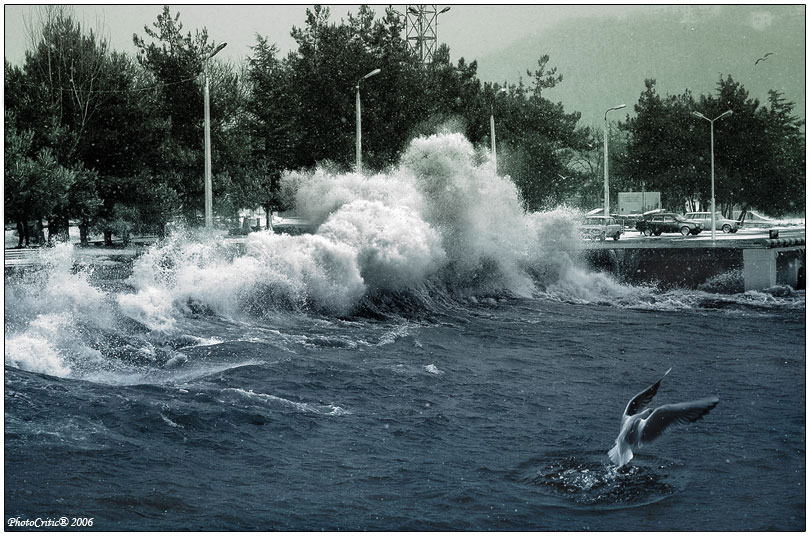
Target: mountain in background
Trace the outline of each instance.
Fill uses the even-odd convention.
[[[658,94],[679,94],[688,89],[696,96],[714,93],[719,78],[729,75],[747,89],[750,96],[766,103],[769,88],[782,91],[785,97],[796,104],[794,114],[805,120],[805,6],[793,6],[706,6],[652,7],[650,12],[633,12],[619,18],[590,18],[568,19],[550,28],[513,42],[504,48],[482,57],[478,61],[478,77],[485,81],[514,83],[521,77],[526,85],[532,82],[526,71],[536,69],[538,57],[550,54],[549,68],[556,66],[565,79],[556,87],[545,91],[544,96],[554,102],[562,102],[567,112],[578,111],[582,112],[581,125],[598,125],[603,123],[605,109],[626,102],[627,109],[612,114],[612,119],[623,119],[625,113],[633,114],[633,108],[644,88],[644,79],[655,78]],[[754,63],[768,52],[773,52],[766,60]]]

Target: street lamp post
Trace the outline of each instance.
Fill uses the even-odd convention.
[[[714,144],[713,125],[715,121],[732,114],[732,110],[727,110],[727,111],[713,119],[709,119],[699,112],[695,111],[691,112],[694,116],[705,120],[710,123],[711,165],[711,238],[713,242],[715,240],[716,226],[715,192],[715,177],[714,154]]]
[[[204,75],[204,118],[205,172],[205,224],[206,228],[211,229],[213,225],[212,194],[211,165],[210,117],[209,88],[208,62],[212,58],[225,47],[228,43],[221,43],[212,53],[205,58],[203,67]]]
[[[367,74],[358,80],[356,87],[356,166],[357,172],[362,172],[361,123],[361,112],[360,89],[360,84],[363,80],[380,73],[381,69],[377,68]]]
[[[491,103],[491,114],[490,118],[491,136],[491,150],[493,162],[495,166],[496,174],[497,172],[497,160],[496,145],[495,132],[494,109],[494,100],[499,93],[507,91],[507,88],[500,88],[495,94]]]
[[[608,168],[608,143],[609,125],[607,119],[608,112],[624,108],[626,104],[621,104],[607,110],[604,115],[605,126],[604,131],[604,212],[606,218],[610,216],[609,209],[609,191]]]

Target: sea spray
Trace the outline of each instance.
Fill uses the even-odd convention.
[[[356,252],[358,265],[365,283],[375,290],[397,290],[417,286],[434,273],[444,264],[445,256],[438,233],[419,217],[417,213],[405,206],[387,206],[379,201],[357,200],[342,206],[319,228],[318,234],[335,243],[347,244]]]
[[[388,207],[406,207],[420,213],[424,202],[422,195],[416,188],[413,177],[407,176],[407,171],[397,170],[388,174],[365,175],[358,173],[332,173],[323,168],[318,168],[312,172],[290,171],[283,173],[281,184],[284,197],[295,206],[296,213],[316,225],[323,223],[329,215],[345,205],[358,200],[377,201]]]
[[[294,201],[297,212],[318,227],[314,234],[291,236],[262,232],[249,234],[242,254],[212,236],[179,233],[137,259],[129,282],[135,293],[116,298],[122,313],[155,331],[171,332],[177,315],[206,311],[227,317],[254,316],[283,311],[312,311],[329,315],[351,315],[361,306],[368,310],[369,298],[412,295],[420,302],[427,292],[440,289],[466,297],[507,294],[528,297],[564,276],[575,265],[571,250],[577,250],[577,211],[563,207],[546,213],[525,214],[515,184],[507,177],[498,176],[490,162],[480,160],[470,143],[460,134],[442,134],[414,140],[402,158],[400,166],[381,174],[339,173],[321,167],[311,172],[285,172],[280,183],[285,197]]]
[[[496,175],[490,163],[477,164],[473,146],[461,134],[445,134],[416,139],[403,156],[401,167],[408,170],[416,180],[416,186],[427,200],[421,216],[441,233],[455,284],[491,292],[503,290],[527,296],[531,292],[532,286],[525,273],[516,266],[531,246],[527,241],[527,220],[521,205],[517,189],[510,179]]]
[[[373,288],[398,289],[423,285],[436,278],[445,285],[468,294],[508,293],[528,297],[550,277],[554,280],[572,264],[571,256],[558,247],[560,242],[575,250],[579,240],[574,240],[579,212],[563,208],[548,214],[525,214],[515,184],[507,177],[498,176],[489,161],[480,162],[471,144],[461,134],[442,134],[414,140],[403,156],[400,166],[389,173],[368,176],[356,173],[341,174],[319,169],[311,173],[293,172],[283,174],[281,183],[287,197],[295,200],[297,212],[317,224],[323,224],[316,233],[359,248],[358,262],[365,281]],[[396,235],[398,240],[396,262],[379,264],[379,259],[388,257],[394,245],[389,239]],[[350,214],[359,210],[379,220],[375,223]],[[410,233],[402,233],[404,219],[409,219]],[[397,281],[397,286],[385,285],[385,281]]]
[[[70,328],[69,319],[62,315],[40,315],[35,318],[24,332],[17,334],[6,334],[4,344],[5,364],[29,371],[58,376],[68,376],[71,372],[71,368],[58,346],[61,339],[61,330]]]
[[[89,331],[110,330],[113,326],[113,307],[106,293],[93,287],[88,280],[91,273],[87,270],[74,270],[73,246],[65,243],[40,252],[41,268],[32,270],[17,277],[6,277],[5,316],[5,363],[27,370],[59,376],[69,375],[73,369],[95,365],[101,358],[100,353],[85,342],[85,333]]]
[[[119,295],[118,302],[123,313],[155,330],[168,331],[173,328],[174,314],[203,311],[225,316],[238,316],[245,312],[255,315],[276,310],[312,310],[332,314],[346,314],[366,290],[356,261],[357,251],[345,244],[336,243],[317,235],[291,236],[262,232],[248,235],[244,255],[234,255],[235,246],[224,248],[217,237],[200,237],[197,242],[186,242],[183,237],[170,239],[136,261],[129,283],[135,288],[135,293]],[[165,266],[171,266],[170,275],[163,272]]]
[[[309,309],[328,314],[347,314],[365,292],[365,286],[357,262],[357,251],[348,244],[333,242],[322,236],[316,235],[286,236],[269,233],[255,233],[249,237],[246,251],[264,265],[252,272],[249,284],[276,297],[281,301],[271,300],[268,305],[292,304],[299,310]],[[254,299],[249,293],[240,299]]]

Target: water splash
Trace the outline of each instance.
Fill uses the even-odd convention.
[[[414,296],[438,289],[465,296],[503,294],[530,297],[539,289],[563,277],[575,264],[572,256],[559,244],[576,244],[577,211],[565,209],[533,214],[524,213],[517,189],[509,178],[496,175],[488,163],[478,164],[472,145],[458,133],[416,139],[404,154],[400,166],[388,172],[369,176],[356,173],[337,174],[320,168],[311,173],[291,172],[282,176],[282,190],[295,201],[298,212],[319,226],[315,234],[295,236],[254,233],[248,237],[244,254],[235,255],[213,239],[178,237],[158,246],[137,261],[130,283],[136,292],[117,299],[123,313],[154,330],[172,331],[176,315],[201,310],[231,317],[246,313],[254,316],[270,310],[310,311],[339,316],[352,314],[371,297],[404,293]]]
[[[283,174],[282,193],[295,203],[298,213],[319,226],[314,234],[292,236],[261,232],[249,234],[243,248],[205,233],[179,231],[152,247],[135,260],[129,280],[106,293],[90,284],[91,269],[76,269],[72,246],[65,244],[42,253],[43,269],[23,273],[19,280],[6,276],[6,363],[26,370],[63,376],[125,371],[129,376],[177,362],[178,354],[165,342],[187,335],[189,318],[214,317],[233,323],[275,321],[279,315],[303,313],[345,318],[354,315],[398,321],[441,312],[447,308],[497,304],[503,298],[524,297],[662,310],[690,308],[767,310],[804,307],[804,292],[781,290],[719,295],[697,291],[661,291],[653,286],[627,286],[604,274],[590,272],[579,262],[578,211],[566,207],[526,214],[513,181],[496,173],[491,163],[477,155],[471,144],[460,134],[445,134],[415,139],[404,153],[399,166],[375,175],[318,170]]]
[[[69,244],[60,244],[55,247],[41,252],[42,268],[6,278],[5,323],[5,360],[7,364],[30,371],[59,376],[69,375],[74,369],[98,362],[101,358],[99,352],[84,342],[84,334],[89,330],[106,330],[112,327],[112,308],[106,293],[95,288],[89,282],[91,271],[74,271],[73,247]]]
[[[632,508],[664,500],[684,489],[689,479],[687,471],[677,464],[671,462],[657,463],[634,460],[634,464],[619,468],[602,459],[605,453],[589,453],[576,456],[569,455],[558,458],[541,458],[524,462],[514,476],[517,480],[538,490],[557,504],[572,507],[598,510]]]
[[[319,235],[334,243],[346,244],[356,252],[356,261],[365,285],[376,290],[397,290],[417,286],[439,269],[445,258],[438,233],[419,217],[417,213],[406,207],[389,207],[378,201],[355,200],[335,211],[319,229]]]

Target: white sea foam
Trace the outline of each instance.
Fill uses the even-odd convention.
[[[312,310],[330,315],[350,315],[364,299],[405,291],[423,299],[425,289],[447,289],[476,303],[499,295],[542,296],[574,303],[607,303],[630,307],[666,307],[657,288],[624,285],[607,275],[588,271],[578,259],[582,246],[577,233],[581,212],[563,206],[546,212],[526,213],[512,179],[495,174],[490,161],[482,162],[470,143],[460,134],[442,134],[414,140],[395,169],[379,174],[339,173],[323,168],[310,172],[285,172],[281,179],[283,194],[295,203],[298,213],[318,226],[316,234],[292,236],[262,232],[249,234],[244,253],[237,255],[216,239],[180,235],[153,249],[138,260],[130,281],[136,292],[117,297],[121,312],[156,331],[172,331],[177,317],[199,308],[230,317],[248,314],[252,317],[279,310]],[[669,300],[674,308],[679,298],[674,294]]]
[[[44,265],[43,269],[32,272],[33,275],[24,275],[22,280],[16,281],[18,285],[6,285],[7,297],[7,305],[13,305],[13,313],[18,316],[35,316],[40,314],[63,313],[88,321],[100,326],[111,326],[110,309],[106,293],[92,286],[88,281],[89,273],[84,271],[73,271],[73,246],[69,244],[58,244],[53,248],[39,251],[40,258]]]
[[[22,335],[11,336],[5,338],[5,364],[29,371],[63,377],[70,374],[71,370],[69,365],[65,362],[58,349],[54,347],[53,343],[39,334],[29,333]]]
[[[375,289],[394,290],[411,287],[420,284],[429,276],[436,272],[443,263],[445,256],[438,233],[419,217],[417,213],[408,207],[387,206],[379,201],[356,200],[343,206],[329,216],[317,233],[334,243],[345,244],[353,248],[364,282]]]
[[[201,233],[178,232],[149,249],[134,262],[129,290],[108,294],[90,285],[87,272],[73,270],[73,246],[61,245],[42,253],[46,268],[22,282],[6,284],[5,363],[31,371],[120,383],[156,379],[143,371],[107,365],[92,343],[94,334],[122,331],[115,323],[125,316],[148,330],[147,338],[169,339],[182,332],[188,313],[214,314],[239,322],[283,311],[313,311],[333,317],[350,315],[360,307],[403,303],[428,304],[434,294],[447,293],[472,303],[494,305],[501,296],[543,297],[574,303],[610,304],[614,306],[664,310],[701,307],[804,308],[804,293],[780,289],[722,296],[698,291],[661,291],[653,286],[627,286],[604,274],[590,272],[579,263],[578,211],[565,207],[543,212],[526,213],[513,181],[495,173],[491,162],[483,161],[466,139],[456,133],[414,139],[396,168],[378,174],[338,173],[321,168],[311,172],[289,172],[282,175],[282,191],[295,203],[298,213],[319,226],[315,234],[292,236],[261,232],[249,234],[242,252],[226,240]],[[294,346],[349,347],[376,343],[341,336],[312,338],[284,333],[278,340]],[[174,379],[200,372],[179,357],[169,361]],[[408,327],[383,335],[377,343],[383,345],[406,335]],[[133,344],[132,353],[150,345]]]
[[[439,369],[434,365],[436,364],[430,364],[423,367],[425,371],[431,374],[436,375],[441,375],[445,373]]]
[[[161,413],[160,412],[160,416],[164,422],[168,425],[173,428],[184,428],[183,426],[177,423],[176,423]]]
[[[485,293],[505,291],[529,297],[537,286],[556,279],[574,263],[561,245],[578,244],[576,228],[580,213],[565,208],[545,213],[525,214],[516,186],[508,177],[497,176],[489,162],[479,163],[472,145],[460,134],[442,134],[414,140],[402,158],[400,166],[389,173],[366,176],[357,173],[339,174],[320,169],[312,173],[287,173],[282,178],[282,186],[295,201],[298,212],[319,224],[318,234],[333,242],[350,245],[357,254],[357,264],[367,289],[394,290],[417,286],[428,279],[438,277],[455,286]]]
[[[381,336],[377,346],[383,346],[388,345],[393,343],[399,339],[405,337],[409,334],[409,323],[404,323],[396,326],[392,329],[388,331]]]
[[[216,337],[198,337],[190,335],[186,337],[191,341],[195,341],[184,347],[195,347],[211,346],[223,343],[224,341]]]
[[[192,382],[210,376],[248,366],[255,366],[260,363],[254,359],[232,363],[207,363],[199,364],[188,362],[183,366],[172,369],[144,367],[137,369],[130,368],[123,366],[116,368],[98,369],[85,372],[80,375],[83,380],[112,385],[137,385],[144,384],[163,385],[182,384]],[[74,371],[73,376],[77,376]]]
[[[351,412],[339,406],[331,405],[322,405],[292,401],[284,398],[269,394],[261,393],[257,393],[252,390],[245,390],[238,388],[226,388],[222,392],[235,394],[239,397],[251,403],[259,403],[266,406],[275,407],[279,406],[293,409],[300,412],[324,415],[335,415],[337,416],[351,414]]]
[[[131,280],[135,293],[117,298],[122,312],[155,330],[173,330],[173,316],[197,305],[228,316],[278,309],[311,310],[340,315],[350,314],[364,296],[419,288],[432,280],[474,294],[509,293],[529,297],[540,287],[557,280],[573,265],[570,254],[559,249],[559,244],[575,236],[577,213],[563,208],[547,213],[525,214],[516,187],[509,178],[495,175],[489,163],[478,164],[472,145],[458,133],[416,139],[405,153],[400,166],[384,174],[334,173],[326,170],[286,173],[282,178],[283,191],[296,202],[298,212],[320,226],[314,235],[288,236],[265,232],[249,234],[244,255],[229,254],[216,240],[183,236],[165,243],[138,259]]]
[[[108,329],[113,325],[111,305],[106,294],[92,286],[88,281],[88,273],[81,271],[73,272],[73,246],[69,244],[59,244],[53,248],[39,252],[45,268],[24,275],[22,280],[6,282],[6,304],[7,318],[4,355],[6,364],[26,370],[58,376],[67,376],[79,369],[97,364],[101,359],[100,353],[86,344],[82,336],[85,330]]]

